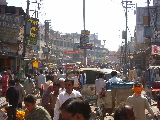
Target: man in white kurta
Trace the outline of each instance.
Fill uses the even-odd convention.
[[[133,106],[133,108],[134,114],[137,119],[135,120],[146,120],[145,109],[147,109],[151,115],[155,117],[156,120],[158,120],[156,116],[155,116],[151,107],[149,104],[149,103],[146,97],[143,97],[141,94],[142,88],[143,90],[143,85],[140,83],[138,82],[134,84],[132,90],[133,88],[134,93],[133,95],[128,97],[126,103],[128,105]]]
[[[60,110],[59,109],[60,107],[67,99],[75,97],[81,97],[82,96],[79,91],[77,91],[73,89],[74,85],[74,80],[65,80],[65,87],[66,91],[61,92],[57,98],[57,99],[54,110],[54,115],[53,120],[59,120]]]

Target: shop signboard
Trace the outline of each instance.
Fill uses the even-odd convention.
[[[30,33],[29,35],[26,35],[26,40],[28,40],[28,44],[31,45],[36,45],[37,44],[38,32],[38,25],[39,19],[35,18],[30,18],[29,17],[28,22],[31,22],[31,26]]]
[[[80,43],[80,46],[79,44],[78,48],[83,49],[91,49],[92,51],[92,44],[90,44]]]
[[[90,31],[86,30],[81,30],[80,43],[89,43],[89,39]]]
[[[152,55],[156,54],[160,54],[160,46],[156,45],[152,45],[151,55],[152,53]]]
[[[84,50],[78,50],[74,51],[65,51],[65,54],[80,54],[84,52]]]
[[[24,17],[20,15],[3,14],[0,14],[0,41],[3,42],[13,43],[17,43],[19,34],[20,32],[20,28],[21,30],[24,22]]]

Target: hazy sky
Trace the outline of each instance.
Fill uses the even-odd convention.
[[[121,32],[126,29],[125,28],[125,13],[124,9],[121,4],[122,0],[86,0],[86,30],[89,30],[91,34],[97,33],[99,38],[99,40],[106,40],[106,45],[104,46],[110,50],[117,50],[118,47],[124,40],[121,39]],[[44,20],[51,20],[51,23],[52,27],[55,31],[59,31],[65,33],[72,33],[76,32],[80,33],[84,28],[83,27],[83,0],[42,0],[43,4],[40,15],[41,17],[39,18],[41,22],[44,22]],[[129,38],[134,35],[133,31],[135,26],[135,18],[134,11],[133,9],[128,9],[128,25],[130,32],[128,32],[128,38]],[[22,7],[26,10],[26,1],[28,0],[7,0],[9,6],[13,6]],[[141,6],[146,6],[147,4],[147,0],[132,0],[134,4],[139,3],[136,5]],[[35,3],[31,3],[30,5],[30,9],[34,10],[36,5]],[[30,0],[31,2],[35,2],[36,0]],[[29,13],[32,14],[32,12]]]

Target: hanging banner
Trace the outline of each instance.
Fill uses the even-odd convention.
[[[79,50],[75,51],[65,51],[65,54],[80,54],[84,52],[84,50]]]
[[[26,39],[28,40],[28,44],[31,45],[36,45],[37,44],[38,32],[38,25],[39,19],[35,18],[30,18],[29,17],[28,22],[31,22],[31,26],[30,33],[29,35],[26,35]]]
[[[160,46],[154,45],[152,45],[151,55],[152,53],[152,55],[156,54],[160,54]]]

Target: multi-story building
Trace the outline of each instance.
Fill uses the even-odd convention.
[[[0,68],[4,67],[6,68],[10,67],[12,71],[17,71],[20,73],[22,69],[23,63],[22,59],[24,59],[24,57],[22,57],[23,45],[22,41],[23,43],[24,19],[25,13],[21,7],[9,6],[7,6],[6,0],[0,0]],[[30,49],[27,45],[26,48],[26,54],[30,55]]]

